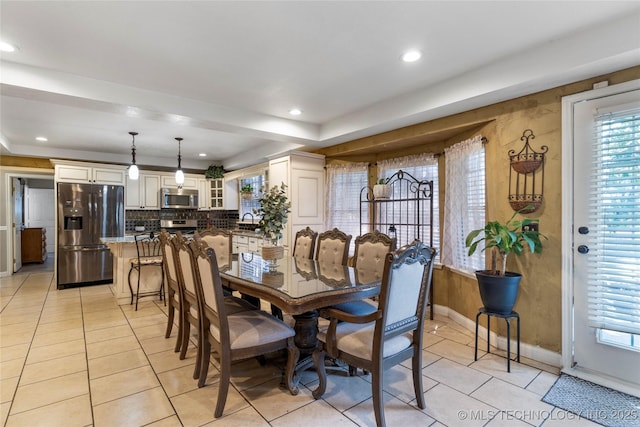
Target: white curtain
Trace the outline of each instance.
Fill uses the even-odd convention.
[[[368,222],[368,204],[360,205],[360,193],[362,188],[368,185],[368,163],[346,163],[344,164],[330,164],[326,166],[326,175],[325,198],[326,202],[325,223],[327,230],[335,227],[352,236],[350,253],[353,253],[353,249],[355,237],[370,230],[360,230],[360,217],[365,218],[364,222]]]
[[[437,157],[431,153],[422,153],[424,154],[413,155],[390,159],[377,161],[378,173],[378,178],[387,178],[400,169],[409,173],[419,180],[432,180],[422,171],[425,166],[431,166],[435,165],[437,171]],[[415,175],[414,173],[417,173],[422,176]]]
[[[444,229],[442,247],[442,263],[463,270],[471,272],[485,269],[485,261],[484,252],[478,251],[471,257],[467,256],[467,249],[465,245],[465,237],[471,230],[483,228],[485,224],[485,156],[482,136],[477,136],[459,143],[445,149],[446,180],[445,187]]]

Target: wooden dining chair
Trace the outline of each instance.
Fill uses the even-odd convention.
[[[162,255],[161,250],[161,244],[156,235],[152,232],[144,235],[134,235],[136,246],[137,256],[130,259],[130,269],[128,275],[128,283],[131,294],[131,305],[135,298],[135,309],[137,312],[138,306],[138,302],[140,298],[150,296],[158,296],[160,300],[164,300],[164,272]],[[154,270],[160,273],[160,283],[157,290],[147,291],[140,293],[141,275],[149,270]],[[137,285],[135,293],[131,282],[132,274],[137,271]]]
[[[300,352],[294,343],[295,331],[285,323],[259,310],[242,311],[230,313],[225,303],[215,251],[194,240],[190,245],[190,253],[197,289],[203,302],[202,328],[203,332],[201,341],[203,352],[201,360],[199,386],[204,385],[208,370],[211,351],[213,349],[218,357],[220,366],[220,379],[218,383],[218,395],[214,415],[217,419],[222,416],[227,397],[231,374],[231,365],[233,361],[260,356],[283,349],[287,350],[288,356],[285,371],[285,381],[292,395],[298,394],[298,389],[293,383],[294,371]]]
[[[198,348],[193,378],[198,379],[200,370],[201,348],[199,344],[201,339],[198,300],[193,270],[189,253],[189,241],[178,231],[171,241],[174,250],[178,282],[183,296],[182,325],[180,352],[179,356],[180,360],[185,360],[191,333],[191,326],[193,326],[198,334],[197,342]]]
[[[326,392],[327,378],[325,364],[325,355],[342,360],[350,365],[367,370],[372,373],[372,388],[374,412],[377,426],[385,426],[383,399],[383,376],[385,370],[411,357],[415,397],[419,408],[425,409],[422,380],[422,349],[424,321],[436,250],[416,240],[409,245],[385,256],[381,290],[377,311],[364,316],[356,316],[331,308],[327,310],[330,320],[328,330],[318,332],[319,345],[312,356],[319,376],[319,385],[313,392],[314,399],[318,399]]]
[[[349,247],[352,236],[345,233],[336,228],[320,233],[317,239],[317,245],[315,259],[320,262],[332,263],[334,264],[347,265],[349,251]]]
[[[163,229],[158,236],[161,243],[162,255],[168,294],[167,296],[168,314],[168,319],[165,334],[165,338],[169,338],[172,330],[177,312],[177,317],[178,323],[177,328],[178,332],[174,349],[175,352],[180,351],[182,343],[182,335],[183,327],[182,322],[183,318],[182,309],[183,305],[182,301],[183,297],[178,281],[177,272],[174,254],[174,247],[171,243],[172,237],[167,231]]]
[[[307,227],[301,230],[296,233],[293,252],[293,256],[299,258],[305,258],[309,259],[313,258],[314,254],[315,244],[318,233]]]
[[[396,240],[376,230],[356,237],[355,241],[354,264],[354,269],[356,272],[356,279],[361,283],[369,283],[381,280],[383,276],[384,262],[387,253],[395,250]],[[377,303],[369,299],[350,302],[333,306],[333,308],[355,315],[364,315],[376,311],[377,307]]]
[[[219,267],[231,265],[232,253],[232,234],[228,231],[213,227],[207,229],[198,231],[194,234],[194,238],[200,238],[207,243],[208,246],[214,249]]]
[[[199,379],[203,352],[202,342],[203,338],[201,319],[202,315],[201,299],[198,295],[196,287],[196,279],[191,259],[189,244],[189,240],[183,237],[179,231],[173,239],[176,256],[176,263],[181,289],[183,293],[183,311],[180,359],[185,359],[191,332],[191,326],[194,327],[197,333],[197,350],[196,363],[193,376],[194,379]],[[233,312],[238,311],[254,310],[255,307],[237,298],[224,298],[223,300],[228,310]],[[206,247],[206,243],[201,244]]]

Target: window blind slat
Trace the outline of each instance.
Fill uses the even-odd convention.
[[[589,245],[588,290],[589,325],[593,327],[640,335],[640,111],[631,111],[624,114],[607,114],[596,118],[594,133],[595,146],[592,151],[591,178],[590,187],[594,196],[589,198],[588,214],[592,239]]]

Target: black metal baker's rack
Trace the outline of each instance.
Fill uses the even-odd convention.
[[[433,248],[433,181],[419,180],[403,170],[399,170],[385,180],[383,185],[389,185],[388,197],[375,196],[373,187],[367,186],[363,187],[360,192],[360,235],[376,230],[396,238],[397,248],[409,244],[416,238]],[[429,318],[433,319],[433,283],[432,283],[429,300],[431,306]]]

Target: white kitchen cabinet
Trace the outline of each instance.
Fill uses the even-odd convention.
[[[254,253],[260,255],[262,247],[264,243],[262,236],[257,235],[253,236],[241,234],[233,234],[232,241],[232,251],[234,254],[241,253]]]
[[[291,211],[283,235],[283,244],[286,250],[292,251],[292,241],[296,232],[308,226],[312,229],[319,232],[324,231],[324,156],[316,154],[292,151],[288,155],[269,160],[269,187],[278,186],[283,182],[287,187],[287,194],[291,203]]]
[[[156,210],[160,209],[160,175],[146,172],[140,172],[138,180],[130,180],[127,176],[125,191],[125,209],[137,209]]]
[[[211,185],[210,180],[201,177],[198,181],[198,210],[209,210],[211,207],[210,197],[209,197]]]
[[[198,190],[198,179],[197,175],[192,175],[190,176],[185,174],[184,181],[182,185],[182,189],[191,189]],[[178,185],[175,180],[175,174],[170,175],[163,175],[161,178],[162,188],[178,188]]]
[[[223,194],[224,200],[224,208],[227,210],[239,210],[239,201],[238,178],[228,179],[225,176],[223,186],[224,184],[224,190]]]
[[[232,253],[236,254],[241,253],[249,253],[248,241],[249,237],[242,235],[235,235],[235,233],[232,237]]]
[[[209,208],[214,210],[217,209],[225,209],[225,184],[223,179],[214,179],[209,181],[208,193]]]
[[[55,178],[56,182],[91,183],[118,185],[125,185],[125,166],[114,166],[91,164],[79,162],[75,163],[69,162],[61,164],[54,160],[51,161],[55,164]]]
[[[224,179],[208,179],[202,178],[198,180],[198,185],[199,203],[198,210],[218,210],[225,209],[224,183]]]

